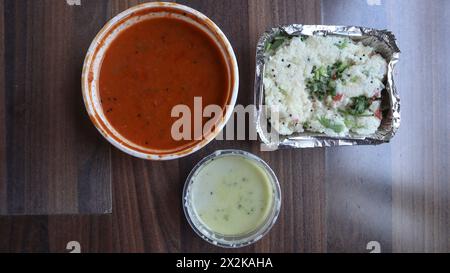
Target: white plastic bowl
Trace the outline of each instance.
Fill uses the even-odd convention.
[[[95,126],[100,132],[110,143],[124,152],[136,157],[151,160],[170,160],[180,158],[195,152],[205,146],[217,136],[223,128],[231,116],[237,99],[239,83],[239,73],[236,58],[233,49],[228,40],[218,26],[213,23],[210,19],[201,13],[193,9],[183,5],[173,3],[157,2],[140,4],[121,13],[109,21],[101,30],[94,39],[87,53],[83,67],[82,78],[82,93],[86,108],[91,120]],[[193,24],[205,31],[212,39],[220,49],[224,57],[228,70],[230,82],[230,86],[229,95],[226,104],[225,112],[220,120],[216,123],[215,130],[206,136],[200,141],[188,147],[175,150],[152,150],[138,145],[131,142],[119,134],[108,121],[103,112],[99,94],[98,83],[101,66],[105,53],[113,40],[123,31],[132,25],[143,20],[160,17],[166,17],[172,16]]]

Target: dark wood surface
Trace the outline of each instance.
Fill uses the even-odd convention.
[[[3,31],[1,32],[3,57],[0,61],[2,69],[1,108],[0,123],[1,133],[0,150],[1,154],[0,183],[0,214],[60,214],[83,213],[104,213],[111,212],[111,165],[110,148],[91,125],[83,107],[80,88],[81,69],[86,49],[104,19],[101,6],[93,9],[75,9],[68,6],[65,1],[20,1],[2,1],[1,11]]]
[[[270,233],[257,244],[231,252],[366,252],[369,241],[378,241],[383,252],[450,251],[449,177],[449,78],[450,37],[444,35],[450,28],[450,1],[380,1],[381,5],[367,5],[378,1],[341,0],[306,1],[237,1],[179,1],[203,12],[217,23],[229,38],[237,54],[241,75],[241,82],[238,103],[248,105],[253,99],[254,56],[256,40],[267,27],[285,23],[316,23],[361,25],[391,29],[397,36],[403,53],[396,77],[402,100],[402,123],[400,131],[391,144],[372,147],[290,150],[261,153],[257,142],[235,141],[215,141],[199,152],[181,160],[166,162],[150,162],[132,158],[111,147],[101,139],[84,114],[79,87],[79,74],[84,52],[95,34],[108,19],[128,7],[143,1],[109,0],[81,0],[81,6],[67,6],[64,0],[2,0],[0,6],[0,65],[0,121],[2,133],[0,140],[0,206],[2,213],[29,212],[33,209],[54,208],[54,212],[100,212],[98,208],[108,205],[109,179],[112,179],[112,214],[101,215],[45,216],[0,216],[0,252],[65,252],[68,241],[79,241],[84,252],[218,252],[225,251],[209,245],[197,237],[187,224],[182,211],[180,197],[185,177],[198,160],[219,148],[237,148],[254,152],[267,161],[278,175],[282,187],[283,201],[280,218]],[[40,192],[38,197],[20,194],[21,190]],[[18,188],[15,192],[10,190],[11,184]]]
[[[375,147],[332,149],[327,150],[327,202],[329,210],[328,224],[336,226],[335,233],[328,237],[328,251],[364,250],[355,241],[378,240],[382,246],[382,251],[406,252],[450,252],[450,204],[449,169],[450,112],[449,103],[450,81],[448,76],[450,49],[450,37],[441,34],[450,31],[450,1],[380,1],[382,5],[369,6],[363,1],[343,1],[323,0],[323,23],[332,24],[343,24],[366,25],[393,31],[396,35],[402,54],[397,69],[396,79],[401,98],[402,123],[400,129],[391,144]]]

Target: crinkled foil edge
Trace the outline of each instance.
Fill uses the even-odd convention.
[[[400,98],[397,91],[394,80],[394,70],[400,56],[400,51],[397,46],[395,36],[389,30],[379,30],[371,28],[352,26],[308,25],[293,24],[272,28],[264,33],[257,44],[255,82],[255,100],[256,110],[255,114],[256,128],[260,139],[267,148],[272,150],[283,148],[305,148],[338,146],[361,145],[376,145],[389,142],[394,136],[400,125]],[[387,60],[388,64],[386,84],[386,91],[382,93],[382,99],[389,107],[386,115],[384,115],[379,129],[374,135],[366,137],[355,136],[351,136],[343,138],[337,137],[330,137],[323,134],[316,134],[308,132],[295,134],[288,136],[279,135],[275,140],[268,132],[269,125],[265,114],[264,103],[264,91],[263,80],[265,63],[268,57],[265,51],[266,43],[272,41],[274,37],[283,32],[290,35],[304,35],[309,36],[318,35],[322,36],[331,35],[347,36],[356,41],[361,41],[363,44],[372,46],[380,54]]]

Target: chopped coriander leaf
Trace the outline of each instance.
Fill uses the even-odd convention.
[[[372,103],[372,102],[369,97],[363,96],[358,96],[360,97],[356,97],[352,98],[352,102],[350,106],[347,109],[343,110],[339,110],[342,114],[362,117],[363,116],[373,116],[365,114],[367,110],[368,110]]]
[[[352,98],[353,102],[351,109],[353,111],[357,114],[362,114],[370,107],[371,103],[370,99],[368,97],[364,96],[360,96],[358,97]]]
[[[347,118],[344,119],[344,125],[345,123],[346,127],[350,128],[353,127],[354,123],[353,120],[351,120]]]
[[[272,43],[270,48],[274,51],[276,51],[284,42],[284,40],[278,39],[280,40],[276,40]]]
[[[339,133],[343,132],[345,127],[344,126],[343,124],[336,123],[332,121],[332,120],[325,117],[321,117],[320,119],[319,117],[319,122],[326,128],[330,129],[337,133]]]
[[[312,72],[312,77],[306,80],[306,86],[312,96],[320,100],[322,100],[328,96],[336,96],[336,87],[337,85],[336,80],[341,79],[344,71],[351,65],[339,61],[334,64],[330,66],[313,67]]]
[[[336,76],[339,78],[341,78],[343,73],[346,69],[350,67],[350,64],[349,64],[342,62],[338,61],[333,65],[333,69],[335,69]]]
[[[271,49],[272,43],[270,42],[266,42],[264,49],[265,52],[267,52]]]
[[[274,37],[272,40],[272,41],[266,43],[265,47],[265,51],[267,52],[271,51],[275,51],[285,43],[285,42],[290,40],[293,36],[286,33],[280,33],[279,35]]]
[[[340,40],[337,44],[336,42],[335,44],[338,48],[342,50],[343,49],[347,47],[348,45],[348,41],[349,40],[345,39],[341,41]]]
[[[346,126],[347,127],[353,129],[361,129],[366,128],[362,125],[358,125],[354,120],[348,119],[346,118],[344,121],[344,122]]]
[[[289,94],[288,93],[286,90],[280,87],[278,87],[280,92],[281,93],[285,95]]]

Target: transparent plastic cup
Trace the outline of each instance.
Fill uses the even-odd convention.
[[[279,182],[273,170],[260,158],[250,153],[239,150],[220,150],[206,157],[195,166],[189,175],[185,183],[182,198],[183,207],[185,215],[190,225],[193,229],[201,238],[210,243],[217,246],[227,248],[240,248],[255,243],[267,234],[275,223],[279,215],[281,204],[281,194]],[[223,235],[212,230],[201,221],[194,207],[192,199],[192,188],[197,174],[207,165],[212,161],[218,158],[227,156],[233,156],[242,157],[254,163],[265,172],[270,182],[272,193],[272,199],[270,211],[261,225],[246,234],[234,235]]]

